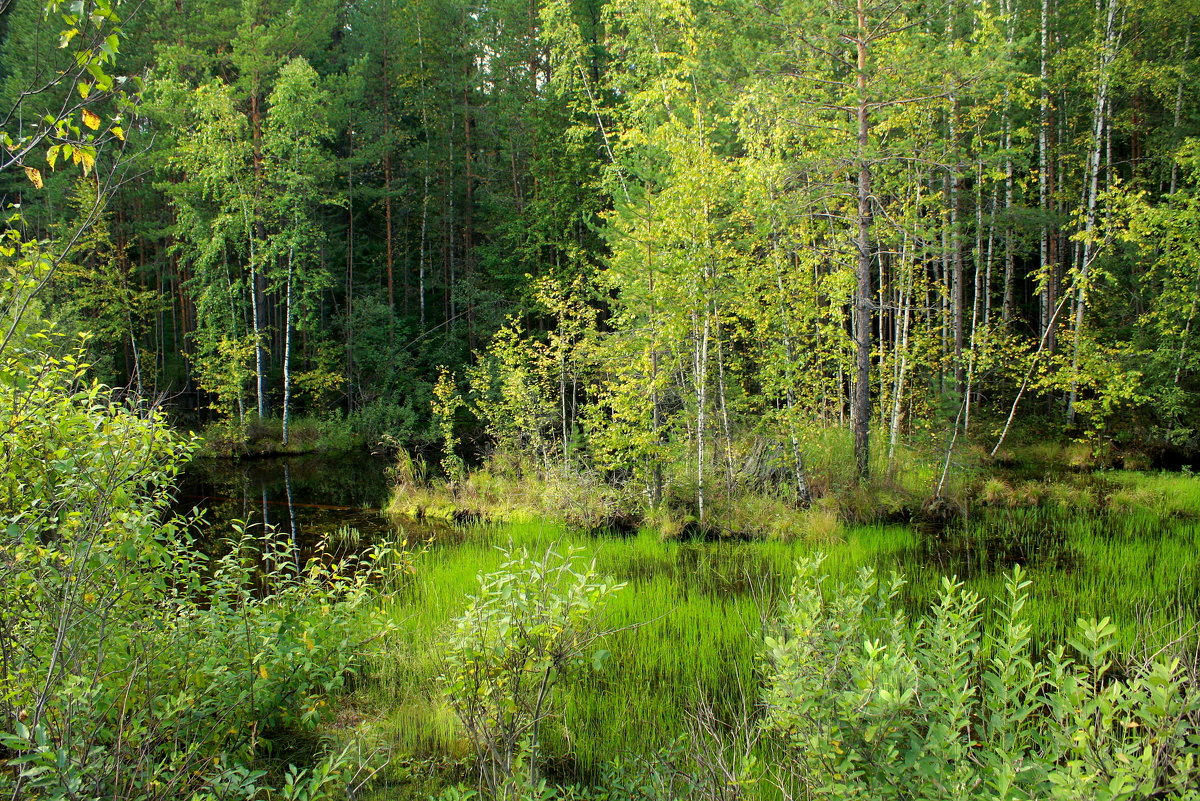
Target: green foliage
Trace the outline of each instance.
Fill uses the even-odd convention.
[[[1029,583],[1018,567],[1009,575],[994,634],[983,633],[980,595],[947,578],[928,619],[911,621],[891,609],[902,580],[879,582],[871,571],[862,571],[856,584],[826,589],[818,558],[801,564],[782,617],[764,640],[768,662],[765,726],[789,753],[786,785],[795,797],[973,799],[1046,798],[1063,799],[1196,798],[1198,743],[1193,733],[1200,711],[1200,697],[1180,661],[1148,661],[1117,673],[1111,660],[1115,630],[1109,619],[1081,621],[1070,643],[1074,658],[1061,648],[1040,659],[1034,655],[1025,610]]]
[[[220,558],[208,559],[191,535],[193,522],[171,515],[171,485],[195,443],[172,432],[157,409],[113,399],[110,389],[87,378],[81,354],[54,332],[12,317],[12,335],[0,350],[0,426],[6,431],[0,456],[0,755],[5,761],[0,790],[15,797],[75,798],[84,793],[106,798],[254,798],[271,781],[255,762],[276,731],[311,728],[329,715],[328,699],[342,690],[369,632],[383,625],[364,614],[370,583],[390,561],[378,550],[359,562],[332,562],[319,553],[302,564],[295,544],[271,534],[242,529]],[[348,759],[335,753],[304,772],[294,771],[283,780],[283,792],[312,799],[328,797]],[[5,279],[14,303],[22,304],[34,284],[27,278]]]
[[[447,667],[441,678],[445,695],[457,714],[476,753],[480,785],[498,797],[509,797],[527,781],[530,787],[538,787],[541,726],[554,713],[556,691],[561,683],[589,661],[598,670],[608,652],[591,648],[609,632],[602,616],[607,599],[624,586],[600,579],[594,566],[569,553],[561,555],[550,547],[541,556],[533,557],[525,550],[506,553],[498,571],[479,578],[479,591],[462,615],[454,621],[454,629],[447,643]]]
[[[349,422],[368,444],[385,446],[396,448],[403,442],[425,443],[431,437],[426,426],[422,426],[422,417],[417,408],[418,404],[408,397],[402,403],[389,398],[382,397],[369,402],[350,415]]]
[[[440,368],[438,377],[433,389],[432,409],[434,420],[440,435],[443,454],[441,465],[446,475],[452,482],[463,477],[465,471],[462,459],[457,450],[459,440],[456,433],[457,413],[465,404],[455,385],[453,373],[444,366]]]
[[[476,415],[486,426],[500,450],[512,453],[528,453],[541,460],[547,459],[554,440],[557,404],[553,394],[546,349],[541,343],[521,336],[514,325],[508,325],[498,332],[479,361],[468,373]]]
[[[95,380],[79,343],[40,318],[41,303],[59,293],[56,314],[73,327],[94,327],[98,343],[129,345],[133,388],[141,391],[139,332],[155,307],[133,279],[125,244],[111,238],[106,189],[113,166],[99,163],[105,145],[119,151],[125,131],[93,110],[105,101],[121,102],[136,83],[108,74],[123,40],[115,0],[21,5],[43,13],[46,26],[63,25],[59,48],[72,65],[43,75],[26,76],[7,118],[20,118],[49,97],[56,111],[17,136],[2,134],[7,149],[0,171],[19,166],[37,191],[44,189],[44,175],[27,161],[43,146],[50,169],[73,162],[85,175],[53,240],[27,238],[19,215],[7,219],[0,254],[0,431],[0,789],[9,798],[259,798],[273,783],[258,761],[276,732],[313,727],[328,713],[328,699],[342,688],[365,639],[356,627],[385,552],[372,552],[365,563],[332,562],[320,553],[304,564],[294,544],[244,531],[223,555],[210,560],[192,537],[195,521],[172,514],[172,485],[196,442],[171,431],[161,411],[135,395],[129,398]],[[306,769],[289,769],[278,782],[282,797],[312,801],[330,797],[350,762],[345,752],[328,754]],[[222,398],[233,408],[235,389],[220,383]]]
[[[119,247],[113,240],[113,215],[103,209],[106,199],[90,180],[78,179],[69,197],[74,214],[71,221],[59,225],[54,249],[66,256],[57,267],[45,294],[48,308],[60,330],[86,332],[88,352],[93,374],[110,383],[126,376],[135,387],[143,380],[142,363],[147,363],[146,379],[152,379],[156,354],[141,344],[155,314],[162,311],[162,298],[139,281],[127,247]],[[93,220],[82,232],[76,229],[79,220]]]
[[[329,564],[318,555],[300,566],[295,546],[271,537],[264,553],[252,549],[261,534],[245,530],[226,555],[208,564],[189,534],[188,521],[169,518],[170,485],[191,445],[171,434],[158,414],[108,401],[106,387],[82,382],[83,367],[71,353],[60,357],[13,346],[4,351],[6,441],[0,471],[5,488],[0,520],[7,529],[0,550],[0,646],[3,677],[4,745],[17,756],[2,780],[15,792],[36,790],[47,798],[89,790],[114,797],[173,797],[192,792],[234,792],[231,782],[252,794],[262,773],[245,769],[271,730],[311,726],[327,714],[327,698],[342,687],[359,648],[354,622],[368,597],[373,565]],[[28,339],[44,346],[54,341],[44,332]]]

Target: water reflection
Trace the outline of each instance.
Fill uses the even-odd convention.
[[[288,536],[298,551],[308,551],[322,539],[340,550],[351,550],[359,544],[390,539],[403,533],[381,510],[388,498],[387,461],[370,457],[336,458],[309,456],[236,461],[206,459],[193,462],[185,472],[177,497],[179,511],[202,510],[206,521],[202,539],[214,543],[231,535],[235,519],[251,525],[269,525]]]

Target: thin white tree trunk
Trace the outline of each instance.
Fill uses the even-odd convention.
[[[266,417],[265,402],[265,382],[264,353],[260,320],[260,310],[258,300],[258,286],[259,280],[255,249],[254,233],[250,217],[243,201],[243,217],[247,230],[251,279],[250,291],[252,310],[252,325],[255,343],[255,357],[257,414],[260,419]]]
[[[1185,37],[1184,47],[1181,55],[1180,72],[1177,88],[1173,117],[1173,134],[1178,135],[1180,127],[1184,95],[1184,86],[1191,47],[1192,30],[1189,24]],[[1172,162],[1169,193],[1174,194],[1177,188],[1178,170],[1178,161],[1173,159]]]
[[[1098,196],[1101,149],[1104,143],[1110,67],[1115,56],[1117,47],[1116,24],[1117,0],[1108,0],[1103,46],[1101,50],[1093,116],[1092,139],[1088,162],[1084,229],[1075,300],[1074,331],[1072,351],[1071,383],[1067,406],[1067,424],[1074,424],[1078,389],[1078,372],[1081,343],[1084,328],[1088,286],[1091,264],[1094,259],[1095,247],[1093,236],[1095,230]]]
[[[282,445],[286,447],[289,443],[291,382],[290,363],[292,336],[292,297],[294,252],[293,248],[289,248],[285,296],[285,328],[283,362],[283,394],[282,417]]]
[[[697,406],[696,437],[697,516],[702,527],[705,520],[705,442],[707,419],[707,385],[708,349],[711,323],[706,305],[703,311],[703,318],[693,350],[693,372]]]
[[[894,463],[895,451],[898,444],[904,393],[908,367],[909,336],[912,310],[912,298],[914,290],[914,266],[908,263],[908,238],[906,234],[902,244],[901,255],[901,268],[904,272],[905,278],[901,287],[900,304],[902,311],[900,334],[896,349],[898,365],[895,384],[892,394],[892,402],[890,420],[888,459],[890,464]],[[921,193],[918,187],[918,200]]]

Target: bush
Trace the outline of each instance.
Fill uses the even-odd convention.
[[[382,397],[373,400],[351,413],[347,418],[355,433],[362,438],[372,448],[383,446],[398,448],[404,444],[423,443],[429,441],[429,435],[421,429],[421,417],[410,397],[401,404],[390,398]]]
[[[268,537],[266,546],[252,547],[263,535],[244,532],[223,557],[209,561],[190,537],[191,522],[171,515],[171,486],[193,443],[172,433],[156,410],[114,402],[107,388],[87,381],[77,354],[54,355],[55,336],[34,333],[0,351],[0,386],[8,403],[0,408],[5,447],[0,448],[0,794],[8,797],[133,799],[248,798],[259,796],[267,779],[257,760],[273,732],[312,727],[328,713],[327,696],[342,689],[359,650],[358,628],[375,565],[333,564],[319,554],[304,565],[288,541]],[[294,770],[279,780],[285,796],[319,798],[329,794],[343,759],[334,754],[307,771]]]
[[[480,592],[456,621],[447,646],[447,665],[441,679],[446,697],[455,710],[475,750],[480,787],[497,796],[519,795],[524,787],[538,787],[539,729],[552,712],[554,693],[562,679],[589,660],[597,665],[606,652],[589,652],[607,632],[601,614],[605,601],[624,585],[605,582],[598,577],[594,565],[569,554],[562,556],[551,548],[535,559],[527,551],[509,552],[498,570],[480,578]]]
[[[277,733],[311,729],[330,716],[329,697],[341,691],[356,663],[364,630],[360,621],[380,551],[367,556],[368,565],[343,562],[330,566],[320,555],[299,567],[295,549],[283,538],[269,537],[266,552],[250,545],[263,534],[246,532],[230,553],[210,564],[196,553],[186,531],[173,530],[140,542],[132,565],[121,558],[104,561],[119,572],[112,593],[99,598],[90,579],[68,616],[71,655],[61,672],[54,668],[54,630],[39,614],[26,617],[26,631],[36,632],[25,653],[17,655],[15,675],[35,677],[37,682],[11,685],[7,699],[18,712],[0,739],[15,757],[11,789],[0,775],[0,791],[33,791],[50,798],[87,789],[100,798],[169,798],[213,791],[219,797],[252,797],[260,791],[264,771],[252,768]],[[18,578],[17,589],[38,597],[63,593],[53,577],[43,572]],[[311,773],[292,771],[292,780],[333,782],[330,771],[345,760],[335,756],[313,768]],[[148,564],[154,573],[133,578]]]
[[[1116,629],[1108,620],[1081,622],[1070,644],[1074,657],[1061,648],[1040,660],[1031,654],[1029,624],[1022,619],[1028,583],[1019,567],[1006,579],[1007,598],[997,613],[1000,625],[993,636],[982,633],[983,602],[979,595],[946,578],[930,619],[911,623],[891,607],[903,581],[897,577],[881,584],[870,570],[861,572],[857,585],[826,590],[817,559],[800,565],[789,602],[765,642],[768,663],[764,725],[788,758],[781,782],[786,797],[844,799],[1130,799],[1159,798],[1195,801],[1200,783],[1200,739],[1195,734],[1200,718],[1200,694],[1177,662],[1148,661],[1119,672],[1110,659]]]

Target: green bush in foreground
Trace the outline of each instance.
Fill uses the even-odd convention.
[[[188,534],[191,525],[171,514],[171,485],[192,444],[172,434],[159,415],[141,405],[117,402],[108,388],[88,380],[78,354],[49,332],[35,329],[0,345],[0,641],[0,797],[51,799],[252,799],[273,783],[284,798],[321,799],[333,792],[344,759],[336,754],[273,779],[263,760],[274,734],[312,728],[329,714],[327,697],[341,689],[358,653],[375,559],[365,565],[331,564],[319,556],[301,565],[293,544],[267,533],[245,531],[222,558],[207,560]]]
[[[590,657],[597,663],[605,654],[591,649],[607,632],[601,615],[605,601],[624,585],[609,583],[598,576],[594,565],[568,554],[564,556],[550,548],[537,558],[525,551],[509,552],[498,570],[480,578],[480,589],[465,612],[455,622],[448,644],[447,663],[442,679],[444,691],[475,748],[480,786],[498,797],[518,797],[525,788],[538,788],[539,728],[553,712],[553,695],[563,677]]]
[[[1028,799],[1095,800],[1200,798],[1200,693],[1179,662],[1148,661],[1120,672],[1110,660],[1114,630],[1108,620],[1081,622],[1070,644],[1074,657],[1062,648],[1039,660],[1030,653],[1030,627],[1022,618],[1028,583],[1019,567],[1011,573],[994,635],[983,635],[981,597],[947,578],[929,620],[909,621],[890,604],[903,581],[896,577],[881,584],[870,570],[861,573],[857,585],[829,590],[817,574],[820,559],[801,565],[789,602],[765,642],[768,668],[764,693],[766,734],[783,750],[773,776],[787,798],[951,801]]]

